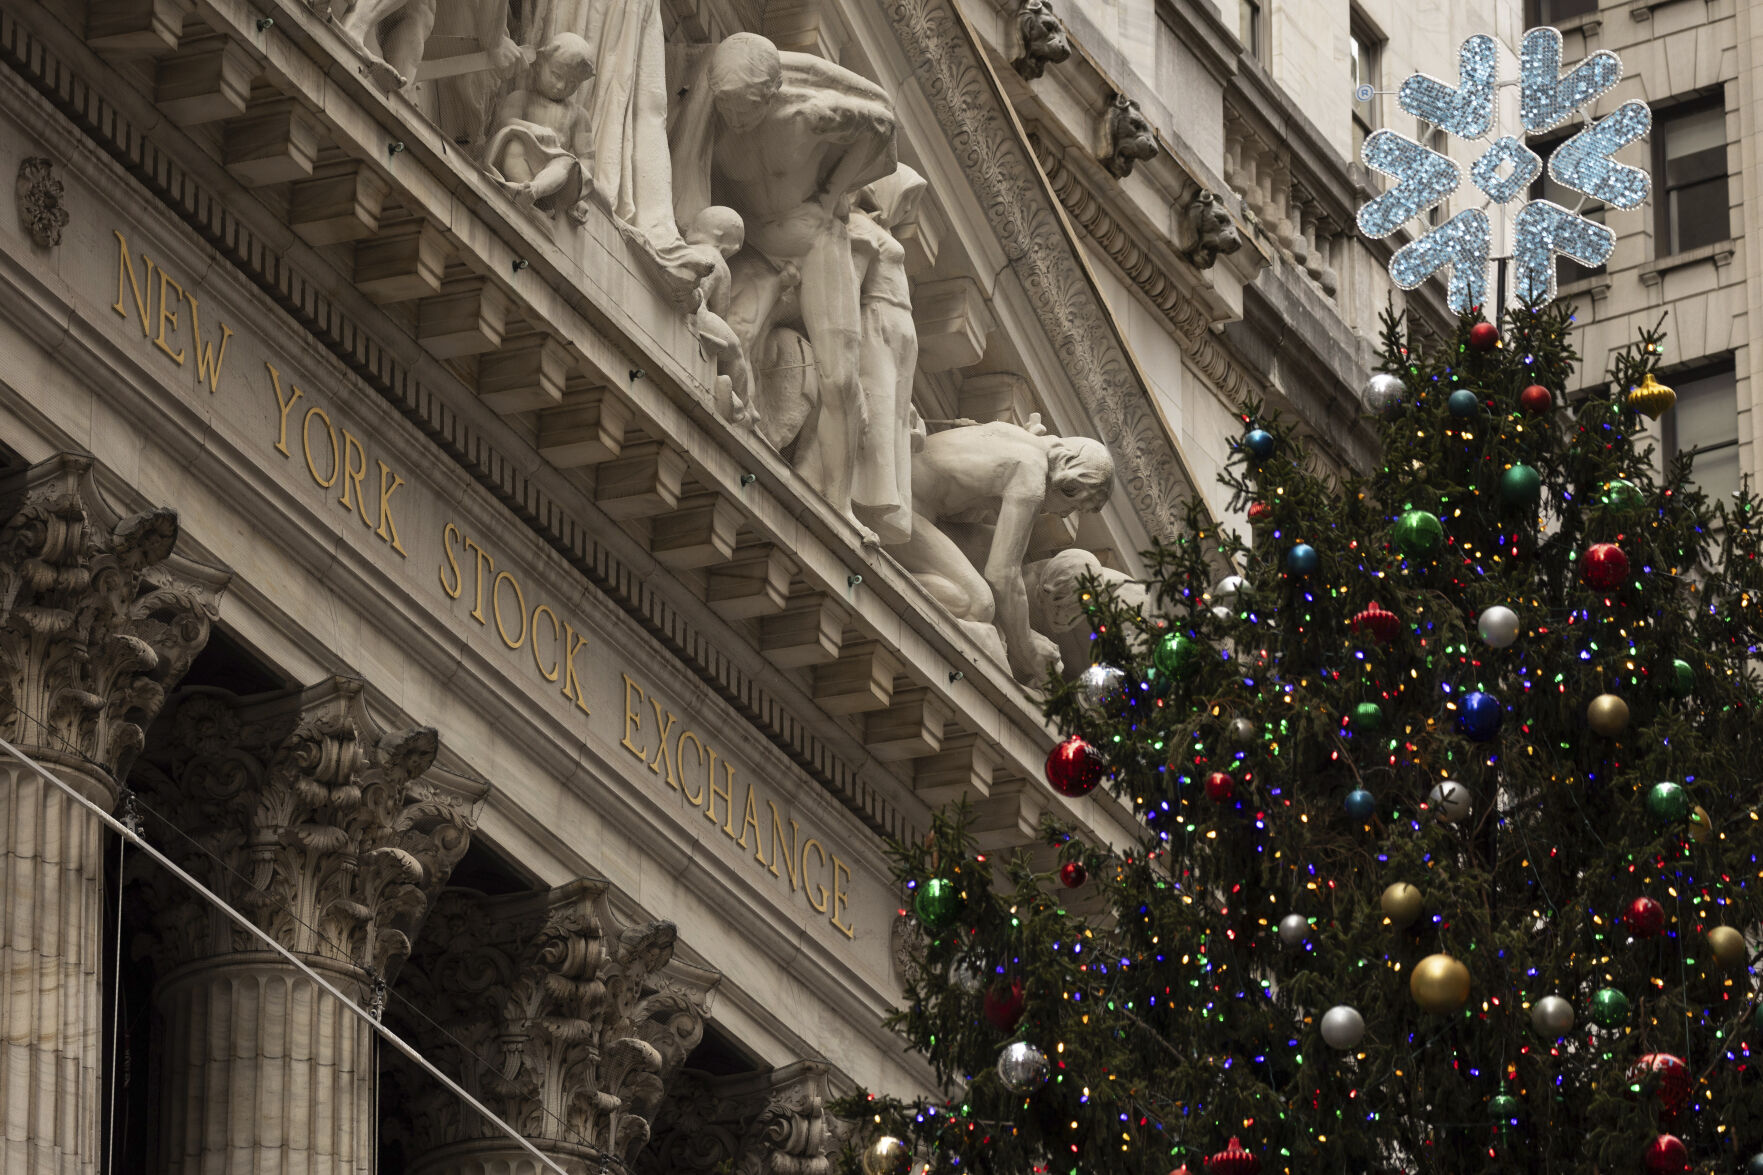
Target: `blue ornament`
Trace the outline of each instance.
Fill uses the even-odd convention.
[[[1470,739],[1480,742],[1488,741],[1498,733],[1503,723],[1503,706],[1493,695],[1477,691],[1465,695],[1460,702],[1458,721],[1459,728]]]
[[[1451,273],[1447,286],[1447,303],[1456,313],[1466,313],[1486,301],[1492,230],[1487,214],[1472,207],[1459,213],[1444,224],[1398,250],[1391,260],[1389,270],[1392,279],[1403,289],[1415,289],[1440,269],[1450,265]]]
[[[1273,453],[1275,446],[1275,439],[1272,434],[1265,430],[1257,428],[1250,431],[1244,437],[1244,446],[1255,459],[1265,459]]]
[[[1307,544],[1299,543],[1289,549],[1286,556],[1286,568],[1291,574],[1307,576],[1314,573],[1319,565],[1319,556],[1315,549]]]
[[[1467,389],[1458,389],[1449,396],[1447,403],[1448,410],[1452,416],[1462,418],[1472,417],[1480,411],[1481,400],[1474,391]]]
[[[1372,793],[1364,788],[1355,788],[1347,794],[1343,802],[1343,809],[1349,817],[1359,822],[1371,818],[1375,811],[1376,801]]]

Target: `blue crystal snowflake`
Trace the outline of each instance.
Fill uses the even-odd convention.
[[[1648,133],[1652,116],[1645,103],[1630,101],[1596,122],[1582,112],[1621,81],[1623,66],[1614,52],[1596,51],[1562,77],[1560,31],[1545,27],[1528,31],[1521,42],[1519,79],[1521,117],[1524,135],[1544,133],[1580,115],[1588,124],[1552,152],[1547,173],[1558,185],[1624,210],[1636,207],[1648,197],[1651,179],[1644,170],[1615,162],[1614,152]],[[1472,182],[1487,198],[1482,207],[1464,210],[1396,252],[1390,263],[1392,280],[1411,290],[1448,265],[1448,303],[1455,312],[1464,313],[1486,302],[1493,229],[1484,207],[1517,201],[1543,171],[1543,161],[1518,136],[1496,137],[1469,170]],[[1384,238],[1448,198],[1462,185],[1462,167],[1448,156],[1386,128],[1366,137],[1362,161],[1397,182],[1361,208],[1356,219],[1366,236]],[[1614,235],[1607,227],[1549,200],[1526,200],[1513,218],[1513,294],[1522,303],[1543,303],[1556,297],[1554,255],[1563,254],[1589,267],[1604,263],[1614,248]],[[1397,92],[1403,111],[1464,140],[1481,140],[1494,129],[1498,47],[1492,37],[1476,34],[1461,45],[1457,86],[1423,74],[1410,75]]]

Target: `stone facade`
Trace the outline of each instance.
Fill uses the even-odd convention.
[[[114,1147],[119,1171],[696,1171],[825,1175],[846,1128],[825,1107],[849,1089],[923,1090],[930,1072],[881,1027],[904,948],[884,840],[920,835],[934,806],[965,797],[988,851],[1030,845],[1043,812],[1123,837],[1129,816],[1106,800],[1057,797],[1040,775],[1051,742],[1031,684],[1088,660],[1070,589],[1086,571],[1129,585],[1191,498],[1229,518],[1214,479],[1249,398],[1290,412],[1336,464],[1371,457],[1357,402],[1378,311],[1391,296],[1432,329],[1446,324],[1440,290],[1393,291],[1384,270],[1392,246],[1352,235],[1371,178],[1350,161],[1353,104],[1314,68],[1382,19],[1385,74],[1449,71],[1463,28],[1424,26],[1402,6],[1299,22],[1292,5],[1263,4],[1264,44],[1207,0],[1097,4],[1004,0],[640,0],[192,4],[184,0],[95,0],[0,9],[0,165],[15,174],[17,215],[0,226],[0,731],[101,810],[116,807],[233,912],[228,917],[139,852],[113,865],[101,820],[16,758],[3,763],[9,867],[0,1144],[7,1172],[91,1172]],[[392,1047],[392,1032],[520,1134],[513,1140]],[[1501,3],[1492,30],[1509,45],[1522,18]]]

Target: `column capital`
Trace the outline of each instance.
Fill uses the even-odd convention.
[[[99,488],[95,463],[84,455],[60,454],[0,479],[0,732],[37,758],[77,769],[72,774],[97,789],[92,798],[108,805],[143,740],[143,731],[207,640],[228,573],[173,553],[179,537],[176,511],[159,507],[130,514],[116,508]]]
[[[638,1172],[674,1175],[695,1175],[728,1172],[732,1175],[832,1175],[849,1124],[828,1114],[826,1104],[855,1086],[822,1060],[801,1060],[764,1072],[715,1077],[690,1071],[674,1082],[664,1116],[667,1122],[637,1165]]]
[[[149,806],[186,835],[160,838],[179,863],[295,953],[388,977],[406,956],[431,903],[467,847],[489,784],[437,765],[439,738],[433,727],[404,727],[375,717],[359,679],[338,676],[308,687],[244,697],[205,687],[182,692],[158,723],[134,777]],[[259,943],[156,869],[142,876],[154,893],[164,966],[261,948]]]

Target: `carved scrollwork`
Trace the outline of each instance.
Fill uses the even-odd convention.
[[[835,1155],[849,1126],[828,1114],[825,1107],[836,1095],[832,1069],[822,1061],[800,1061],[768,1072],[718,1077],[688,1071],[675,1085],[662,1116],[666,1124],[634,1169],[647,1175],[708,1175],[712,1172],[731,1172],[735,1175],[832,1175]]]
[[[46,248],[60,245],[63,228],[69,223],[69,213],[62,203],[64,188],[62,182],[53,176],[51,159],[43,157],[27,157],[21,161],[15,184],[15,194],[20,222],[37,245]]]

